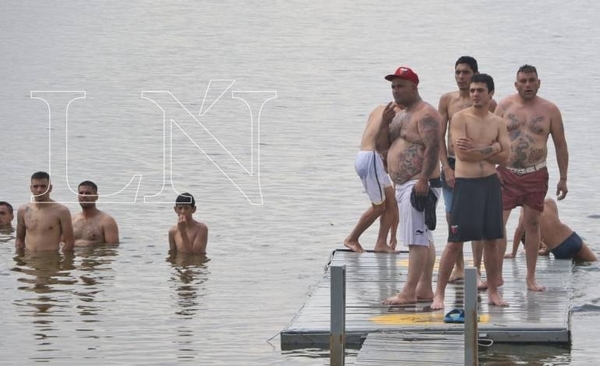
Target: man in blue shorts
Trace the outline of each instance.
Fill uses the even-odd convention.
[[[583,241],[579,235],[568,226],[561,221],[559,217],[557,203],[551,198],[546,198],[544,202],[544,208],[540,218],[540,236],[546,252],[540,254],[547,254],[547,251],[551,252],[556,259],[573,259],[580,262],[592,262],[597,261],[597,257]],[[519,243],[525,235],[525,231],[523,221],[523,214],[521,214],[518,225],[515,232],[512,252],[505,255],[504,258],[515,258]]]

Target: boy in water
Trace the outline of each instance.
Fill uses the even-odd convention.
[[[171,251],[177,251],[185,253],[206,254],[206,250],[208,234],[208,228],[204,223],[194,220],[192,216],[196,209],[194,197],[189,193],[182,193],[177,198],[175,202],[174,210],[178,217],[178,222],[169,231],[169,243]]]

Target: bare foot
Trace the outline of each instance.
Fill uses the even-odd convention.
[[[374,248],[374,252],[383,253],[395,253],[395,250],[387,245],[385,244],[382,245],[376,244]]]
[[[505,259],[508,259],[515,258],[515,254],[510,253],[506,253],[504,256]]]
[[[399,293],[395,296],[390,297],[387,299],[382,301],[382,304],[387,305],[401,305],[414,304],[418,301],[416,297],[412,298],[407,297],[401,293]]]
[[[504,307],[508,307],[509,305],[508,303],[503,300],[501,296],[497,293],[493,294],[488,294],[488,304],[491,305]]]
[[[390,240],[389,247],[391,247],[395,252],[397,244],[397,240],[398,239],[394,238]]]
[[[417,300],[422,302],[429,301],[433,301],[434,297],[434,293],[431,287],[432,286],[419,286],[420,284],[416,287],[416,292]]]
[[[362,253],[365,251],[364,250],[358,241],[351,241],[347,239],[345,240],[344,241],[344,246],[345,246],[351,250],[358,253]]]
[[[444,308],[444,298],[442,297],[435,296],[431,305],[430,306],[431,309],[434,310],[440,310]]]
[[[451,274],[451,275],[449,278],[448,283],[453,283],[457,281],[465,279],[464,278],[464,269],[459,269],[455,268]]]
[[[537,284],[536,280],[530,281],[528,279],[527,284],[528,290],[531,291],[540,292],[545,290],[545,287]]]
[[[482,281],[482,280],[478,278],[477,283],[477,289],[481,291],[487,290],[488,287],[487,282],[488,281]]]

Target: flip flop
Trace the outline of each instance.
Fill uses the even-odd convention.
[[[463,309],[453,309],[445,315],[444,320],[445,323],[464,323],[464,318],[465,314]]]

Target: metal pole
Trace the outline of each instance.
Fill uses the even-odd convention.
[[[330,339],[330,366],[345,366],[345,314],[346,292],[346,265],[330,265],[331,285],[331,297],[330,320],[331,324]]]
[[[477,285],[477,268],[465,268],[465,274],[464,291],[465,295],[464,300],[465,307],[464,340],[464,353],[465,366],[478,366],[478,335],[477,312],[477,298],[478,294]]]

